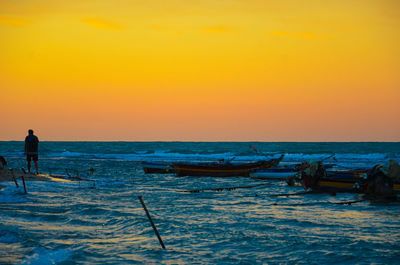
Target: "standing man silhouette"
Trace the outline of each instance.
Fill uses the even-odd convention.
[[[31,172],[31,160],[33,160],[35,165],[36,170],[36,174],[39,174],[38,167],[38,145],[39,141],[38,137],[33,134],[33,130],[29,129],[31,130],[28,130],[28,136],[26,136],[25,141],[25,152],[27,159],[28,172]]]

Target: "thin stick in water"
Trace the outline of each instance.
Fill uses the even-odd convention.
[[[19,187],[18,183],[15,176],[14,171],[12,168],[11,171],[12,176],[17,188]]]
[[[25,194],[27,194],[27,191],[25,182],[24,175],[21,176],[21,177],[23,181],[23,183]],[[26,174],[26,172],[24,168],[21,168],[24,174]]]
[[[144,209],[148,219],[149,220],[156,235],[163,249],[165,249],[165,246],[162,240],[154,223],[151,218],[149,213],[145,205],[143,199],[142,201],[142,196],[138,196],[139,199],[142,205],[143,209]]]
[[[24,175],[21,176],[22,178],[24,188],[25,194],[27,194],[27,190],[25,181],[24,176]]]

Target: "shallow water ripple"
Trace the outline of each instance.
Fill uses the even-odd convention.
[[[229,187],[258,184],[263,182],[243,178],[227,179],[203,178],[179,178],[172,175],[145,175],[137,163],[126,161],[97,161],[94,167],[92,160],[77,159],[71,162],[69,158],[66,163],[73,163],[83,168],[95,167],[96,173],[90,182],[58,183],[28,182],[29,195],[24,195],[10,184],[0,195],[0,264],[7,264],[117,264],[239,264],[287,263],[291,264],[382,263],[396,263],[400,254],[400,209],[398,204],[375,204],[367,201],[351,205],[336,205],[331,202],[356,200],[359,196],[351,194],[294,196],[288,197],[268,197],[273,194],[300,192],[301,188],[288,186],[281,182],[271,182],[267,185],[248,189],[214,192],[184,193],[183,190],[206,188]],[[167,248],[162,250],[138,200],[137,195],[142,195]],[[49,159],[46,164],[54,168],[58,165],[63,165],[63,161]]]

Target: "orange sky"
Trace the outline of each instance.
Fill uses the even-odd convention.
[[[34,129],[41,140],[100,140],[263,141],[400,141],[400,3],[396,0],[283,1],[247,0],[176,0],[172,1],[158,0],[141,1],[135,0],[74,0],[64,1],[42,0],[0,0],[0,115],[1,121],[0,140],[23,140],[28,128]]]

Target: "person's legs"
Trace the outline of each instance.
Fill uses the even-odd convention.
[[[33,156],[35,155],[27,154],[27,164],[29,174],[31,171],[31,161],[33,160],[34,162],[37,161],[37,157]]]
[[[36,170],[36,174],[39,174],[38,167],[38,155],[37,154],[32,156],[35,166]]]
[[[39,174],[38,167],[38,161],[37,160],[35,161],[34,162],[36,170],[36,174]]]

